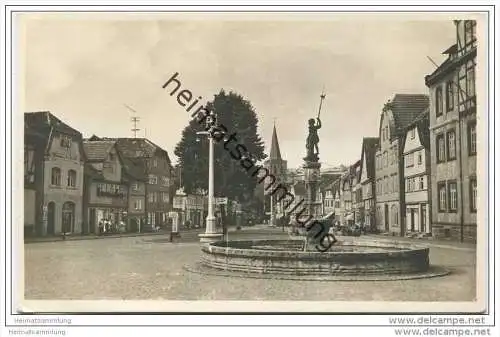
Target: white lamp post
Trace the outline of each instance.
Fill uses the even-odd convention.
[[[214,141],[211,132],[212,129],[215,125],[214,121],[215,117],[213,113],[207,117],[207,125],[211,126],[211,130],[205,131],[197,132],[198,135],[206,135],[209,140],[209,180],[208,203],[208,214],[206,220],[206,229],[205,233],[199,235],[200,239],[200,242],[213,242],[221,240],[223,235],[222,233],[217,232],[216,223],[216,219],[213,211],[214,199]]]

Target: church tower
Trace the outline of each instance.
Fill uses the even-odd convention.
[[[270,152],[268,160],[264,163],[264,167],[268,169],[271,174],[276,178],[275,186],[280,183],[286,185],[287,161],[282,159],[276,129],[276,125],[274,125],[273,129]],[[278,195],[271,196],[270,193],[274,188],[269,188],[268,190],[264,190],[265,209],[265,213],[271,217],[271,221],[276,220],[284,216],[284,211],[283,206],[284,200],[278,203],[277,204]],[[263,185],[267,187],[270,183],[267,180]]]

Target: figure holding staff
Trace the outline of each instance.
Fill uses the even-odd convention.
[[[319,141],[318,130],[322,127],[320,117],[322,102],[326,96],[323,92],[320,97],[321,98],[317,119],[310,118],[308,122],[309,135],[308,135],[306,143],[307,155],[308,160],[313,160],[317,161],[318,159],[319,150],[318,145]]]

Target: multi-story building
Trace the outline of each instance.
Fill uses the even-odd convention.
[[[361,175],[360,179],[361,191],[361,199],[363,203],[364,214],[363,221],[363,225],[366,230],[374,230],[375,223],[375,155],[378,145],[379,138],[369,137],[363,138],[361,158],[360,162],[361,164]]]
[[[341,177],[339,190],[340,196],[340,208],[342,209],[342,213],[340,215],[340,222],[345,224],[348,220],[350,221],[354,220],[352,201],[352,182],[350,170]]]
[[[26,144],[27,158],[32,157],[32,162],[27,173],[29,181],[36,183],[35,205],[34,215],[30,214],[29,222],[35,220],[35,232],[39,235],[48,235],[78,233],[82,233],[82,210],[84,163],[85,159],[82,144],[82,134],[66,124],[47,111],[37,112],[25,113],[24,119],[25,123],[25,132],[32,139]],[[28,205],[33,205],[28,196]],[[34,178],[31,172],[35,169]]]
[[[200,193],[194,194],[186,194],[182,187],[176,191],[173,202],[173,209],[177,214],[178,220],[180,224],[185,225],[189,221],[190,224],[195,227],[200,227],[200,228],[205,226],[205,212],[207,211],[208,201],[208,197]]]
[[[404,175],[402,155],[403,147],[403,139],[406,134],[406,127],[421,113],[428,108],[429,103],[429,99],[427,95],[417,94],[396,94],[392,100],[385,104],[381,114],[379,128],[379,141],[377,150],[375,155],[376,207],[376,216],[377,230],[390,233],[393,235],[404,235],[405,230],[404,226],[405,212]]]
[[[120,138],[116,140],[118,148],[123,157],[142,161],[148,180],[145,185],[145,193],[146,197],[145,204],[146,224],[149,226],[165,226],[168,222],[169,213],[172,209],[173,181],[174,170],[167,152],[163,149],[147,139],[141,138]]]
[[[141,227],[141,230],[146,227],[161,227],[165,226],[170,222],[169,217],[169,213],[172,209],[172,199],[175,192],[173,183],[174,171],[169,157],[167,151],[145,138],[101,138],[94,136],[89,139],[90,141],[109,140],[114,140],[121,156],[125,159],[132,159],[135,163],[140,162],[144,170],[147,180],[144,189],[145,196],[144,211],[146,217],[145,222]]]
[[[34,127],[29,127],[26,123],[24,133],[24,236],[35,236],[41,233],[41,226],[43,222],[42,215],[42,209],[44,193],[44,179],[43,174],[44,154],[46,143],[46,137],[43,132],[37,131]]]
[[[146,169],[142,160],[134,158],[125,158],[120,156],[123,165],[122,176],[128,185],[128,197],[127,226],[128,230],[132,232],[139,232],[143,230],[143,227],[146,223],[146,215],[145,211],[146,205],[146,183],[149,181],[146,173]]]
[[[338,222],[342,222],[344,212],[345,212],[341,198],[342,193],[341,192],[341,177],[340,177],[336,179],[332,185],[332,190],[334,197],[334,201],[335,221]]]
[[[98,226],[101,220],[106,220],[116,225],[125,222],[128,209],[128,198],[129,186],[123,178],[123,165],[116,147],[116,141],[109,140],[103,141],[92,141],[84,140],[83,145],[86,157],[85,174],[84,199],[84,224],[83,233],[98,233]]]
[[[477,183],[476,168],[477,164],[476,123],[476,57],[477,53],[476,22],[472,20],[454,20],[455,26],[457,41],[443,53],[449,56],[432,74],[426,76],[425,81],[431,95],[430,118],[431,170],[432,214],[432,233],[434,237],[447,237],[459,240],[470,240],[475,241],[477,225],[476,213],[477,209]]]
[[[430,164],[429,121],[429,110],[427,109],[420,115],[408,126],[403,148],[404,166],[405,191],[406,217],[405,219],[406,233],[416,233],[427,234],[431,232],[430,223],[430,205],[429,201],[430,197],[429,180]]]
[[[364,223],[364,204],[362,196],[362,192],[360,180],[361,176],[361,162],[358,160],[355,164],[351,166],[351,186],[352,190],[351,192],[353,215],[353,219],[355,223]]]
[[[327,214],[335,212],[335,192],[333,187],[334,183],[331,183],[329,186],[324,189],[324,201],[323,199],[324,204],[323,206],[324,214]]]

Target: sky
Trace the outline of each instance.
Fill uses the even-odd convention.
[[[32,14],[19,17],[20,61],[22,113],[30,111],[49,111],[88,137],[92,135],[114,137],[132,137],[132,113],[125,105],[132,107],[140,119],[138,136],[147,138],[167,150],[173,162],[178,160],[172,152],[191,116],[161,86],[177,71],[181,85],[206,102],[222,89],[236,91],[252,103],[259,120],[258,130],[268,153],[275,122],[282,155],[290,167],[299,167],[305,154],[305,142],[307,135],[307,120],[317,115],[321,92],[324,86],[326,95],[321,114],[323,127],[319,131],[320,160],[325,168],[341,164],[350,165],[360,158],[362,137],[377,137],[380,113],[384,104],[397,93],[429,93],[423,78],[436,68],[426,56],[439,63],[445,59],[442,52],[455,42],[455,28],[450,18],[423,17],[343,15],[331,13],[312,15],[207,15],[168,14],[138,15]]]

